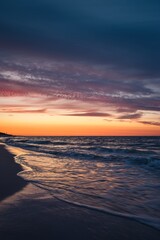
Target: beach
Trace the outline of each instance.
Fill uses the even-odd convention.
[[[22,171],[22,167],[19,164],[15,163],[13,154],[12,154],[6,150],[5,146],[1,144],[0,147],[0,201],[11,195],[12,195],[18,191],[20,191],[27,183],[21,177],[17,176],[17,173],[21,171]]]
[[[59,200],[54,197],[49,197],[45,195],[45,191],[41,193],[39,188],[35,186],[32,186],[32,183],[26,184],[25,180],[24,180],[16,174],[22,170],[21,166],[14,162],[13,155],[8,152],[3,145],[0,145],[0,200],[4,200],[0,202],[0,238],[6,240],[31,239],[56,239],[61,240],[65,239],[104,240],[114,240],[118,239],[129,240],[139,240],[143,239],[148,240],[159,240],[160,235],[160,231],[131,219],[124,217],[116,216],[87,208],[82,206],[77,206]],[[12,200],[13,193],[15,197]],[[32,193],[30,195],[30,189]],[[33,195],[36,193],[36,197]]]

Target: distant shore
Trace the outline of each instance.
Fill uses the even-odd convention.
[[[13,155],[9,152],[6,150],[5,145],[0,144],[0,201],[10,196],[19,191],[27,184],[25,180],[24,180],[18,176],[16,174],[22,170],[21,166],[14,161],[14,155]]]

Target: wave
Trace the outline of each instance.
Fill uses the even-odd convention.
[[[92,161],[105,162],[113,162],[111,161],[118,162],[124,162],[141,165],[148,165],[154,167],[160,166],[160,159],[148,157],[132,156],[124,155],[120,155],[116,152],[113,152],[116,154],[108,154],[105,156],[95,154],[91,153],[84,153],[73,151],[69,151],[61,152],[53,150],[54,151],[48,150],[43,150],[37,146],[31,145],[33,146],[26,146],[26,149],[31,150],[44,154],[49,154],[53,156],[55,156],[59,158],[68,158],[76,160]]]
[[[111,148],[103,146],[89,146],[88,141],[84,148],[72,139],[67,141],[67,147],[50,144],[45,145],[44,141],[55,142],[64,142],[56,139],[31,139],[27,138],[21,143],[21,139],[9,140],[10,145],[17,146],[27,150],[26,153],[19,154],[15,159],[26,168],[19,175],[31,183],[49,192],[56,198],[67,203],[86,208],[136,220],[154,227],[160,229],[158,222],[159,218],[159,203],[153,203],[153,199],[158,199],[159,189],[159,178],[160,162],[159,155],[150,149],[147,154],[139,154],[137,153],[137,149],[133,151],[127,147],[121,149],[113,147],[113,142]],[[27,144],[26,141],[34,141]],[[106,152],[108,149],[113,151]]]
[[[120,148],[120,143],[117,145],[113,144],[114,142],[108,146],[104,146],[104,143],[100,145],[101,141],[100,140],[98,141],[91,139],[81,142],[79,139],[66,137],[64,139],[60,138],[60,141],[56,138],[34,137],[36,138],[19,137],[14,138],[6,138],[5,141],[8,144],[17,147],[44,154],[49,154],[55,156],[59,158],[67,158],[86,161],[90,161],[109,162],[113,161],[116,162],[124,162],[128,164],[147,165],[152,168],[156,168],[157,171],[160,167],[160,155],[157,151],[157,144],[153,143],[154,147],[155,148],[151,149],[142,148],[143,143],[133,143],[139,146],[134,149],[132,143],[126,143],[124,148],[124,142]],[[132,145],[132,147],[128,147]]]
[[[93,211],[97,211],[102,213],[109,214],[113,216],[123,217],[124,218],[131,219],[154,228],[160,230],[159,218],[155,218],[143,216],[140,216],[132,214],[127,213],[123,213],[109,209],[109,208],[96,207],[92,205],[84,204],[79,202],[73,201],[60,197],[56,194],[55,194],[53,190],[49,190],[51,189],[45,187],[45,185],[35,181],[31,182],[36,186],[43,189],[44,190],[48,190],[46,191],[50,193],[51,197],[52,196],[56,199],[65,203],[70,204],[74,206],[78,206],[79,207],[88,209]]]

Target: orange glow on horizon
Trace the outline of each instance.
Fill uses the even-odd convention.
[[[0,131],[15,135],[41,136],[160,136],[160,127],[133,122],[128,122],[114,121],[108,122],[103,119],[97,119],[87,118],[82,121],[84,122],[79,122],[77,118],[73,117],[72,122],[70,118],[68,122],[66,117],[61,121],[36,121],[12,121],[4,121],[1,123],[1,127]]]

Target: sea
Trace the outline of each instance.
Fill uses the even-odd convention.
[[[6,137],[2,139],[10,151],[16,153],[15,161],[23,166],[23,171],[18,174],[27,181],[37,187],[50,196],[70,204],[84,208],[93,209],[91,210],[128,218],[146,224],[155,228],[160,229],[160,137],[42,137],[20,137]]]

